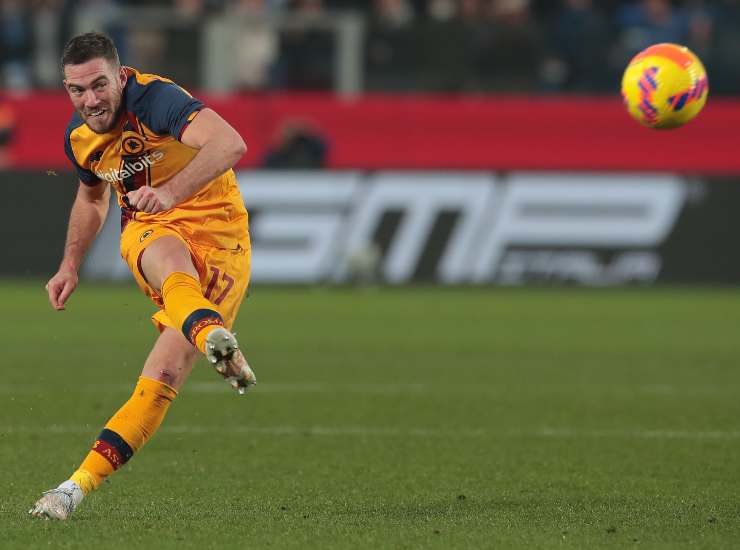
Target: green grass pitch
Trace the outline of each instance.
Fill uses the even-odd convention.
[[[65,479],[79,463],[107,418],[128,398],[155,333],[148,318],[153,309],[134,287],[82,285],[63,313],[48,308],[42,281],[0,281],[0,399],[2,548],[487,548],[737,548],[740,540],[740,291],[700,289],[614,290],[538,289],[395,289],[253,288],[236,328],[260,383],[241,399],[202,361],[174,404],[160,432],[65,523],[34,521],[25,514],[40,493]]]

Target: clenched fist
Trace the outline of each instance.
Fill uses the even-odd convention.
[[[131,208],[146,213],[153,214],[169,210],[174,206],[174,200],[171,194],[164,188],[160,187],[156,188],[148,186],[145,186],[128,193],[124,197],[126,201]]]

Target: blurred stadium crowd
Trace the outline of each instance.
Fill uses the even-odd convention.
[[[326,22],[350,13],[361,23],[360,56],[363,91],[475,93],[496,92],[558,92],[615,93],[624,65],[634,53],[654,42],[674,42],[690,46],[707,65],[713,95],[740,93],[740,66],[735,59],[740,47],[740,0],[633,0],[241,0],[0,0],[0,76],[3,89],[17,91],[60,87],[58,61],[62,44],[74,33],[95,28],[108,31],[118,42],[124,63],[169,76],[187,86],[202,89],[210,87],[203,73],[204,29],[213,18],[239,20],[242,27],[229,52],[235,75],[231,85],[234,91],[255,92],[274,90],[331,90],[335,82],[337,34]]]

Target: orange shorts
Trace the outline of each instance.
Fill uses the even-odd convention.
[[[121,255],[128,265],[138,285],[160,309],[152,317],[152,321],[161,332],[166,327],[182,330],[164,312],[162,299],[158,292],[149,285],[141,269],[141,257],[147,246],[162,236],[171,235],[182,241],[189,249],[193,263],[199,275],[201,288],[206,299],[212,302],[221,315],[227,328],[232,328],[249,283],[251,261],[251,249],[248,236],[233,249],[226,249],[201,245],[188,240],[180,233],[171,227],[153,223],[130,220],[121,236]]]

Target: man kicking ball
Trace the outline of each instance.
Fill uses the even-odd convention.
[[[216,113],[168,79],[121,66],[115,46],[108,37],[97,32],[74,36],[64,48],[62,59],[64,86],[76,111],[66,131],[65,151],[81,182],[71,211],[63,261],[47,285],[50,304],[60,311],[78,284],[78,272],[85,254],[106,219],[111,187],[115,190],[121,210],[121,253],[140,287],[160,309],[151,317],[160,334],[144,365],[131,398],[109,420],[77,470],[63,484],[43,494],[30,511],[32,517],[67,519],[84,497],[100,486],[103,480],[127,462],[155,432],[201,353],[240,395],[257,382],[231,330],[247,288],[250,274],[250,246],[247,214],[232,168],[247,150],[240,135]]]

